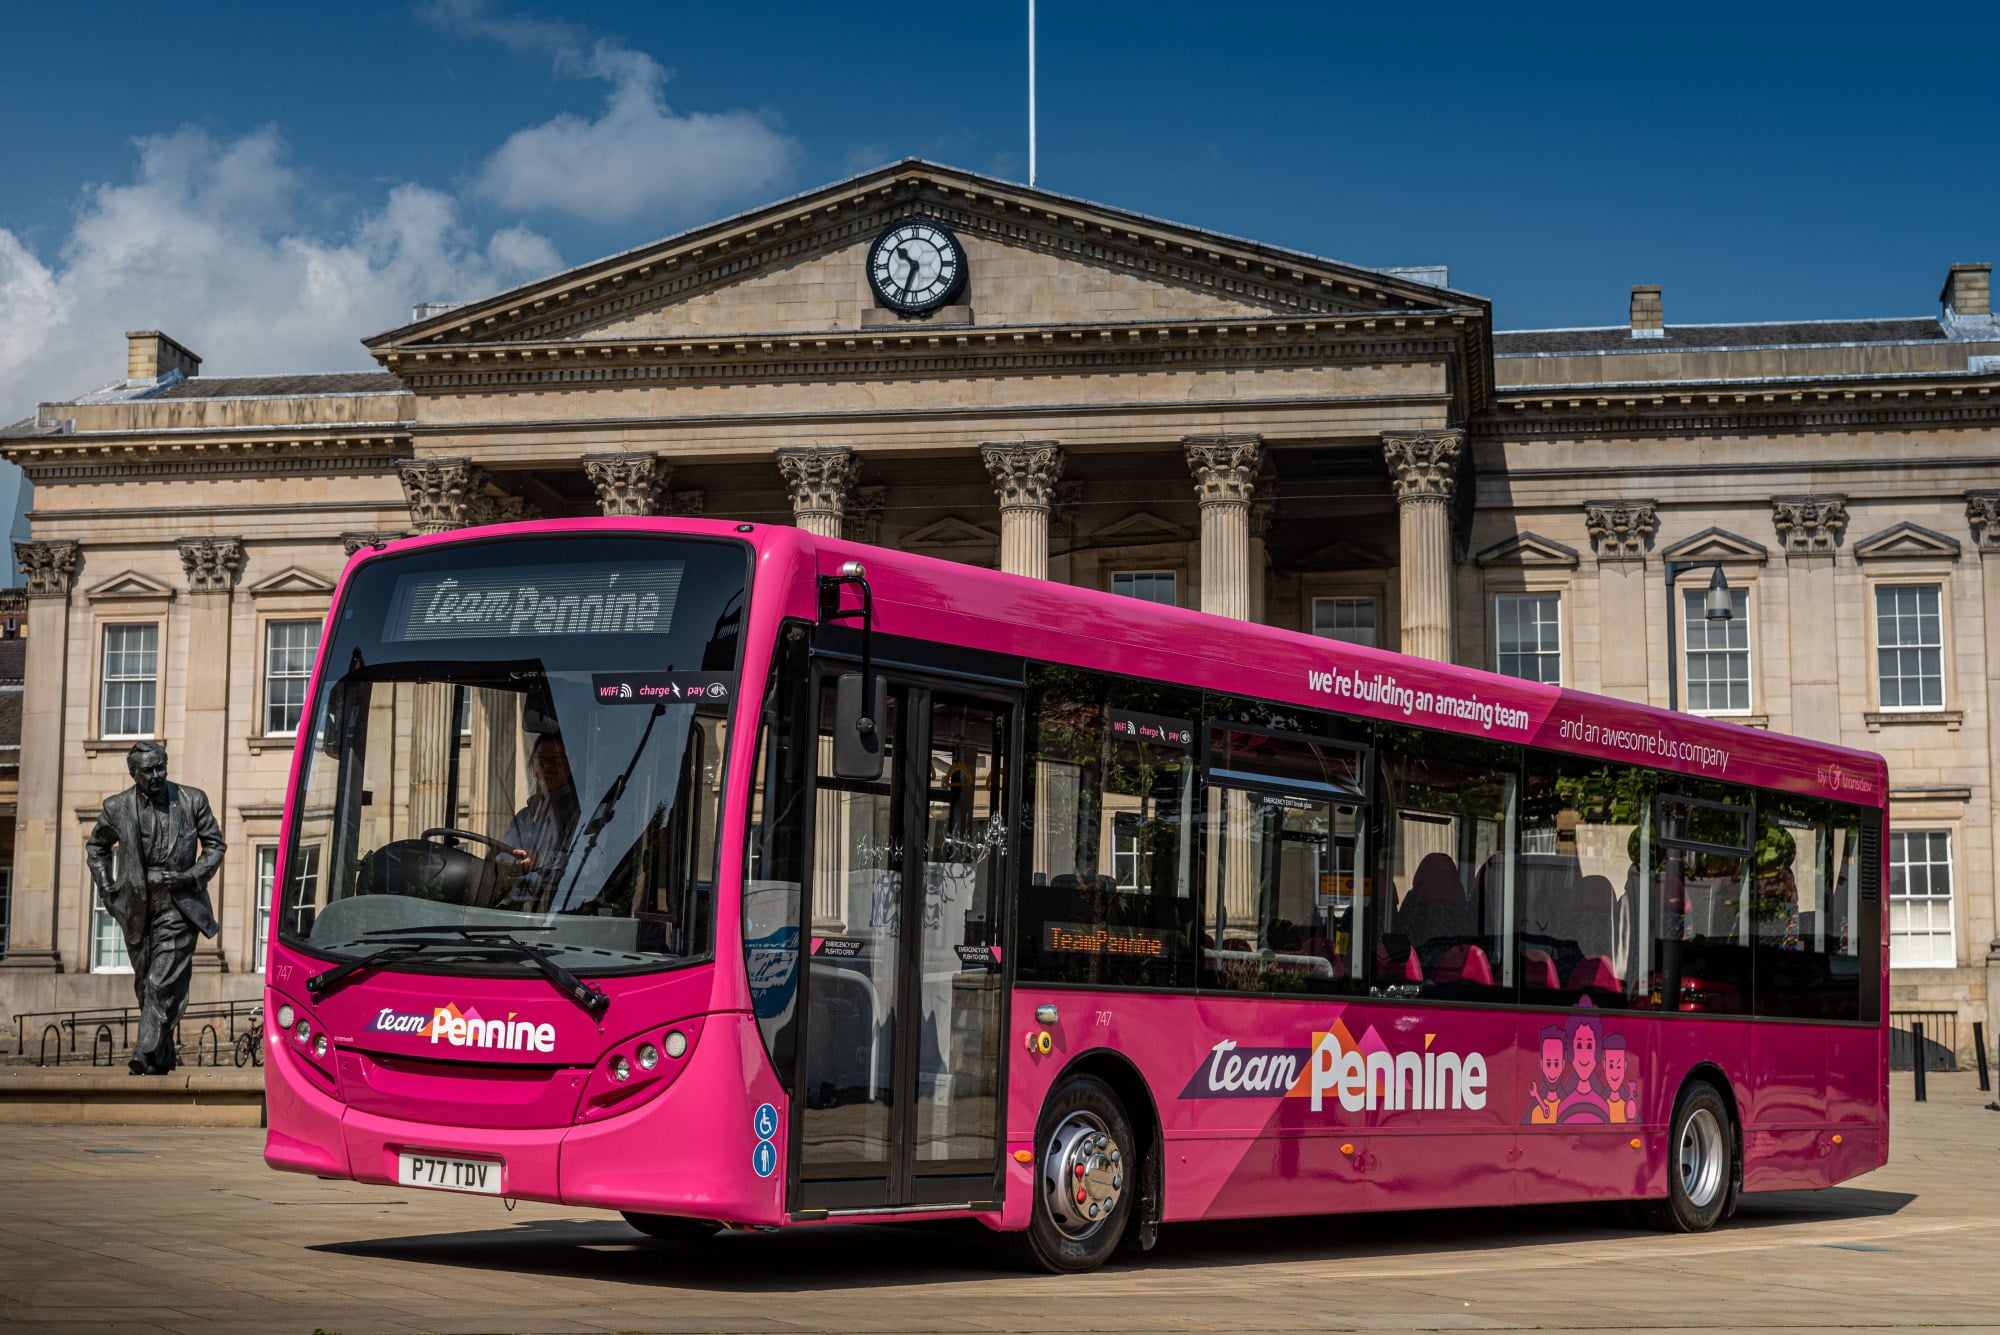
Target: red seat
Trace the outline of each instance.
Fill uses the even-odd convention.
[[[1550,991],[1560,991],[1560,982],[1554,958],[1546,952],[1538,949],[1528,948],[1523,952],[1524,983],[1527,987]]]
[[[1432,969],[1433,981],[1438,983],[1457,982],[1488,986],[1494,985],[1494,978],[1490,960],[1486,952],[1478,945],[1465,944],[1451,947],[1439,959]]]
[[[1417,952],[1413,949],[1407,951],[1400,961],[1393,958],[1385,945],[1378,941],[1375,950],[1375,978],[1385,981],[1395,979],[1415,983],[1424,982],[1424,973]]]
[[[1623,988],[1610,959],[1602,954],[1582,959],[1572,971],[1569,981],[1569,988],[1574,991],[1585,990],[1622,994]]]

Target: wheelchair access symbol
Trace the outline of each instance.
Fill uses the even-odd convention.
[[[753,1115],[753,1129],[758,1137],[752,1156],[753,1171],[761,1178],[768,1178],[774,1173],[777,1161],[777,1154],[772,1141],[778,1126],[778,1119],[775,1107],[767,1102],[759,1105]]]
[[[753,1116],[753,1128],[757,1137],[761,1140],[768,1140],[774,1136],[777,1128],[777,1114],[773,1105],[767,1102],[759,1105]]]

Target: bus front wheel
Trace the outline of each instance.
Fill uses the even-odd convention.
[[[652,1238],[690,1246],[703,1244],[712,1240],[720,1230],[716,1222],[691,1218],[620,1211],[624,1218],[632,1227]]]
[[[1735,1188],[1733,1123],[1724,1099],[1711,1084],[1696,1081],[1685,1088],[1677,1101],[1669,1135],[1668,1195],[1663,1199],[1644,1202],[1642,1210],[1647,1223],[1665,1231],[1698,1232],[1709,1229],[1727,1213]]]
[[[1139,1164],[1133,1132],[1121,1103],[1109,1086],[1092,1075],[1078,1074],[1063,1079],[1050,1094],[1038,1123],[1033,1210],[1028,1228],[1013,1236],[1021,1260],[1032,1268],[1054,1273],[1081,1273],[1100,1266],[1120,1244],[1139,1194]]]

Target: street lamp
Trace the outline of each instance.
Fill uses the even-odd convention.
[[[1681,562],[1667,560],[1664,564],[1667,595],[1668,624],[1667,628],[1669,708],[1678,711],[1679,707],[1678,674],[1678,609],[1676,605],[1676,583],[1679,576],[1693,570],[1709,568],[1713,571],[1705,603],[1704,620],[1712,622],[1726,622],[1734,619],[1731,592],[1721,563],[1697,561]]]

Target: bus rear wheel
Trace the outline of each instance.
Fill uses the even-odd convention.
[[[631,1226],[650,1237],[687,1246],[701,1245],[711,1241],[720,1232],[720,1226],[713,1221],[674,1216],[658,1215],[621,1211],[622,1216]]]
[[[1063,1079],[1049,1095],[1038,1124],[1034,1198],[1029,1227],[1012,1237],[1020,1259],[1031,1268],[1053,1273],[1081,1273],[1098,1267],[1116,1250],[1127,1228],[1139,1192],[1134,1138],[1127,1114],[1111,1088],[1093,1075],[1077,1074]]]
[[[1669,1135],[1668,1195],[1664,1199],[1643,1202],[1642,1214],[1648,1225],[1665,1231],[1696,1232],[1708,1230],[1728,1212],[1735,1189],[1733,1124],[1725,1101],[1713,1085],[1699,1081],[1685,1087],[1677,1101]]]

